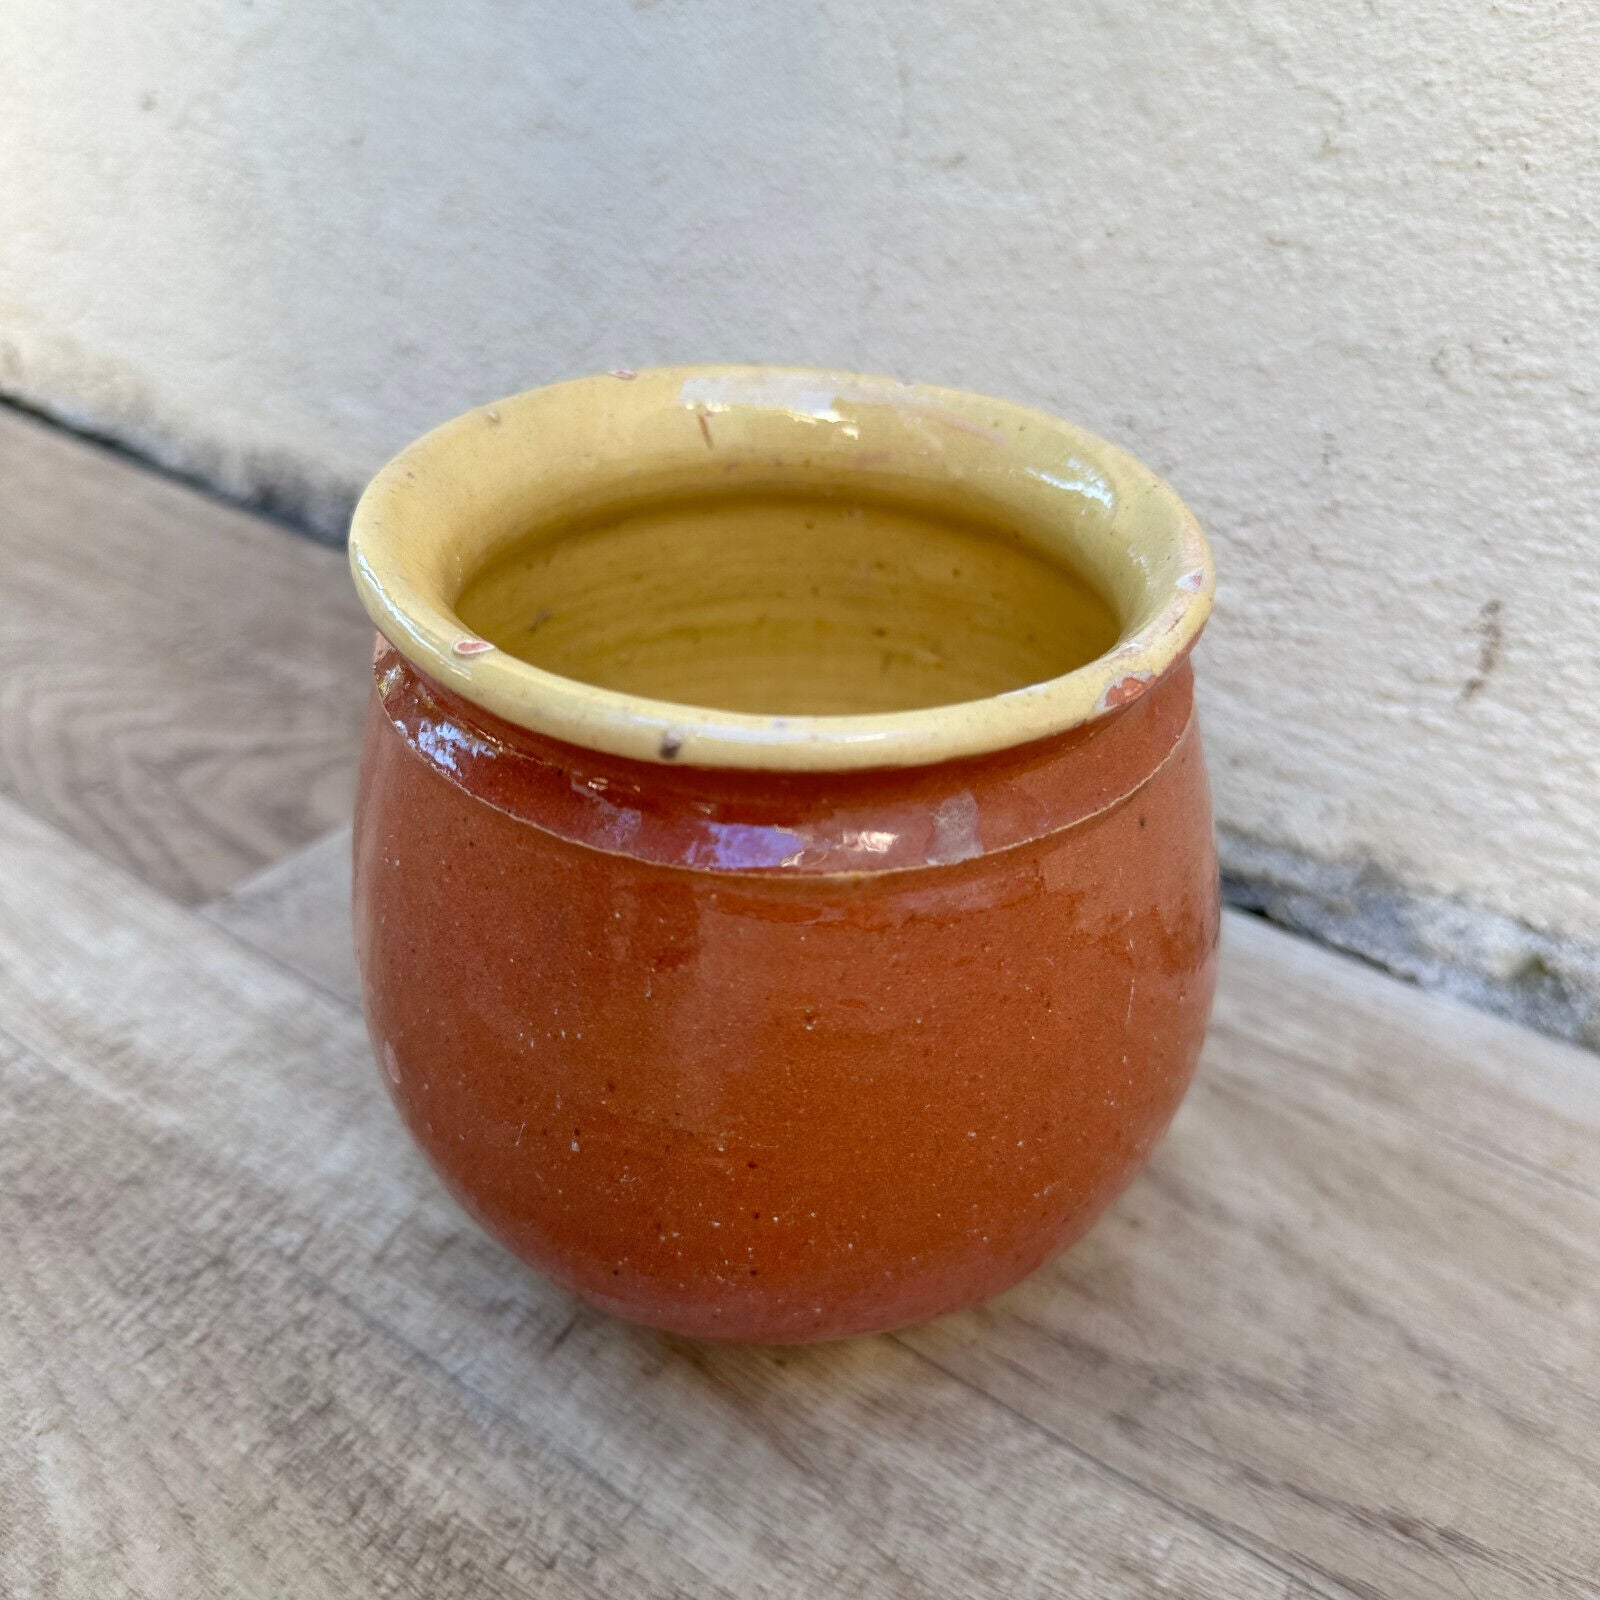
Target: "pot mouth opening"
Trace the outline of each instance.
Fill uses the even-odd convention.
[[[359,593],[379,630],[429,678],[514,725],[609,754],[707,767],[818,770],[924,765],[1014,747],[1091,721],[1138,697],[1193,646],[1209,611],[1213,581],[1206,541],[1174,492],[1126,453],[1045,413],[983,397],[855,375],[777,368],[687,368],[589,378],[528,392],[466,414],[421,439],[378,473],[356,509],[350,555]]]

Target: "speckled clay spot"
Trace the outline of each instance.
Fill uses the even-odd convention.
[[[480,638],[470,637],[457,640],[452,647],[453,653],[459,657],[470,657],[483,654],[496,648],[491,642]]]

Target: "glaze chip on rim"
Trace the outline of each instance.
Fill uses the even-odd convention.
[[[1210,613],[1214,584],[1211,554],[1195,520],[1168,486],[1131,456],[1083,430],[1031,408],[951,390],[853,374],[766,367],[706,367],[616,373],[532,390],[465,414],[424,436],[379,471],[356,507],[350,535],[351,568],[364,606],[379,630],[426,676],[511,723],[576,745],[624,757],[705,767],[827,771],[933,764],[1016,746],[1089,722],[1140,696],[1192,647]],[[803,491],[823,483],[838,493],[931,505],[1008,529],[1043,555],[1074,567],[1108,599],[1121,623],[1112,649],[1064,675],[982,699],[886,714],[764,716],[675,703],[609,690],[542,670],[471,634],[453,610],[464,585],[489,560],[543,524],[602,513],[609,504],[704,490],[709,480],[726,492]]]

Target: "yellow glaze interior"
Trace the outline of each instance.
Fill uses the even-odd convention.
[[[1212,565],[1200,530],[1169,488],[1126,454],[1046,414],[982,397],[853,375],[770,368],[700,368],[611,375],[538,389],[467,414],[424,437],[378,474],[355,512],[350,551],[357,584],[376,625],[425,673],[508,720],[571,742],[642,759],[769,769],[833,769],[926,763],[994,750],[1066,729],[1137,696],[1195,639],[1211,606]]]
[[[1069,672],[1115,645],[1118,627],[1110,607],[1076,574],[1021,542],[980,526],[849,497],[738,496],[690,499],[606,516],[582,528],[535,536],[507,551],[467,584],[455,607],[468,629],[539,668],[626,694],[755,714],[852,716],[910,710],[986,698]]]

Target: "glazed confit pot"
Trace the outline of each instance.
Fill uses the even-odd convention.
[[[355,834],[355,926],[367,1017],[378,1060],[410,1133],[470,1213],[523,1260],[606,1311],[686,1335],[797,1342],[891,1328],[985,1299],[1030,1272],[1080,1236],[1145,1161],[1189,1084],[1211,1003],[1219,911],[1210,801],[1193,711],[1190,653],[1210,609],[1213,575],[1204,537],[1172,491],[1130,456],[1046,414],[983,397],[853,375],[759,367],[618,372],[540,389],[468,413],[421,439],[378,474],[355,512],[350,555],[360,595],[380,632]]]

